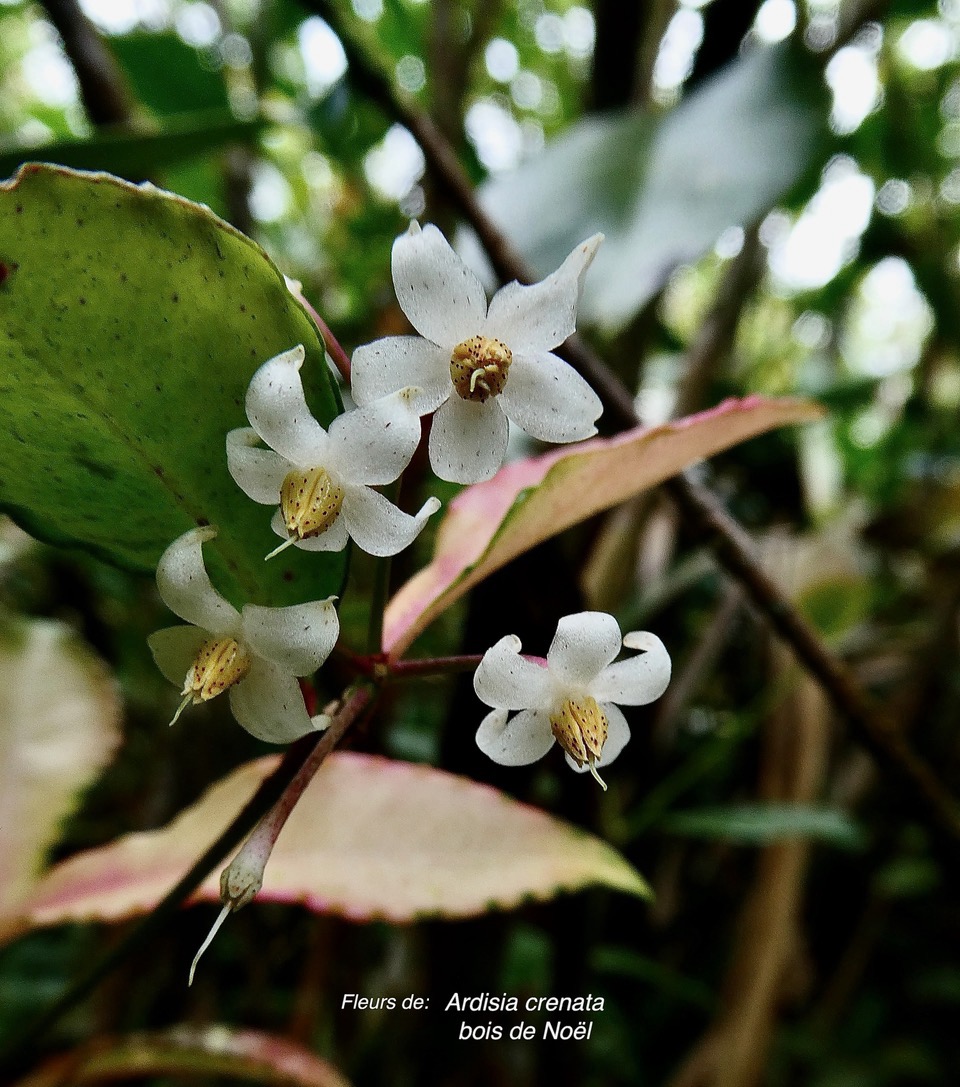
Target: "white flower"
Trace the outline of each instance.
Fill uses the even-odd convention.
[[[299,345],[262,365],[252,378],[246,397],[246,411],[252,427],[230,431],[226,440],[229,471],[242,490],[257,503],[279,505],[270,527],[287,542],[266,557],[270,557],[291,544],[308,550],[333,551],[343,550],[350,536],[362,549],[376,556],[393,555],[410,545],[440,503],[431,497],[415,517],[402,512],[371,486],[394,482],[409,463],[420,439],[420,422],[413,403],[417,390],[406,387],[362,409],[337,416],[327,431],[309,414],[299,373],[305,351]],[[258,448],[260,439],[271,449]]]
[[[435,226],[411,224],[409,231],[395,241],[392,253],[393,281],[400,306],[420,336],[390,336],[355,350],[352,366],[352,395],[363,406],[410,383],[421,388],[415,403],[421,415],[436,410],[429,441],[430,462],[438,477],[467,484],[492,477],[504,461],[510,419],[533,437],[549,442],[566,443],[592,436],[603,407],[588,383],[551,351],[573,334],[582,281],[603,237],[598,233],[577,247],[551,276],[530,287],[513,282],[499,290],[488,305],[480,280],[458,257]]]
[[[621,647],[620,629],[614,617],[601,612],[583,612],[561,618],[544,667],[519,655],[522,644],[516,636],[508,635],[485,653],[473,680],[477,696],[494,710],[483,719],[476,736],[479,748],[497,763],[510,766],[527,765],[544,756],[556,740],[566,752],[567,762],[578,772],[590,771],[603,786],[596,769],[614,761],[629,739],[629,727],[617,704],[642,705],[659,698],[670,679],[670,659],[660,639],[648,632],[630,632],[621,639],[624,646],[645,652],[612,664]],[[508,719],[509,710],[522,711]]]
[[[339,620],[331,599],[276,609],[248,604],[239,612],[212,587],[203,562],[202,544],[217,535],[214,528],[196,528],[180,537],[165,550],[157,569],[157,585],[161,597],[170,610],[191,625],[166,628],[151,635],[148,642],[157,665],[165,677],[182,688],[183,699],[171,725],[190,702],[196,704],[229,690],[229,700],[234,717],[249,733],[270,743],[287,743],[319,727],[308,715],[297,677],[313,673],[328,657],[339,636]]]

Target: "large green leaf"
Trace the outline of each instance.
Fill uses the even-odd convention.
[[[607,235],[586,282],[581,316],[613,328],[621,326],[658,290],[673,267],[706,251],[727,226],[751,222],[785,194],[810,167],[825,130],[827,103],[820,76],[811,70],[798,70],[805,61],[785,47],[754,49],[724,69],[658,121],[632,110],[585,118],[570,128],[540,155],[517,170],[488,183],[481,192],[484,205],[541,274],[554,270],[577,244],[597,230]]]
[[[56,167],[30,165],[0,191],[0,502],[28,532],[54,543],[83,545],[112,563],[134,569],[151,570],[167,543],[195,524],[210,522],[221,532],[209,549],[215,580],[227,595],[276,605],[336,592],[343,572],[343,557],[291,550],[267,565],[262,558],[277,541],[269,526],[270,510],[245,498],[227,473],[224,440],[227,430],[245,424],[244,395],[251,376],[260,363],[300,342],[307,348],[303,379],[316,416],[326,424],[339,410],[315,327],[287,290],[282,276],[258,246],[200,206],[149,186],[133,186],[105,174],[83,174]]]

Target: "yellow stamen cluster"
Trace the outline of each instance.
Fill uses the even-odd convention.
[[[491,396],[499,395],[505,386],[512,357],[511,349],[500,340],[476,335],[457,345],[453,350],[450,363],[451,378],[457,393],[462,399],[483,403]]]
[[[319,535],[328,529],[339,515],[344,497],[344,490],[332,480],[325,468],[319,467],[306,470],[296,469],[287,474],[281,486],[280,497],[280,509],[287,530],[296,540]]]
[[[606,786],[596,771],[595,763],[600,757],[608,731],[608,721],[595,699],[589,696],[576,699],[567,699],[556,713],[550,718],[553,735],[562,748],[579,766],[588,765],[591,773],[605,790]]]
[[[245,647],[232,638],[206,639],[200,646],[193,663],[186,675],[182,692],[182,700],[170,724],[174,724],[187,706],[212,699],[245,677],[251,668],[251,659]]]

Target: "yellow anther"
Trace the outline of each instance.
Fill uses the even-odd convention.
[[[505,386],[512,359],[512,352],[506,344],[499,340],[477,335],[458,344],[453,350],[450,363],[451,378],[458,395],[463,399],[483,403],[491,396],[499,395]]]
[[[580,766],[587,764],[592,775],[606,791],[606,786],[597,772],[595,763],[600,758],[608,730],[607,718],[594,698],[587,696],[577,699],[567,699],[550,719],[553,735],[565,752]]]
[[[182,692],[183,699],[171,723],[175,722],[187,705],[209,700],[244,678],[250,670],[251,660],[248,651],[233,638],[207,639],[202,643],[186,676]]]
[[[296,469],[287,474],[282,483],[280,493],[280,509],[286,527],[292,538],[299,539],[316,536],[325,531],[333,524],[340,512],[344,497],[344,490],[332,480],[326,469],[319,467],[305,470]]]

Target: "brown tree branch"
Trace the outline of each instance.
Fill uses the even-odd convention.
[[[696,337],[686,352],[684,373],[678,389],[677,400],[673,413],[675,417],[683,417],[706,407],[707,390],[718,366],[729,357],[744,308],[760,280],[765,266],[765,253],[759,239],[759,229],[755,224],[744,232],[743,247],[726,268],[712,304],[701,324]]]
[[[41,0],[43,9],[61,37],[65,51],[76,73],[82,100],[90,121],[95,127],[129,124],[133,116],[133,104],[124,78],[114,57],[80,7],[77,0]]]

